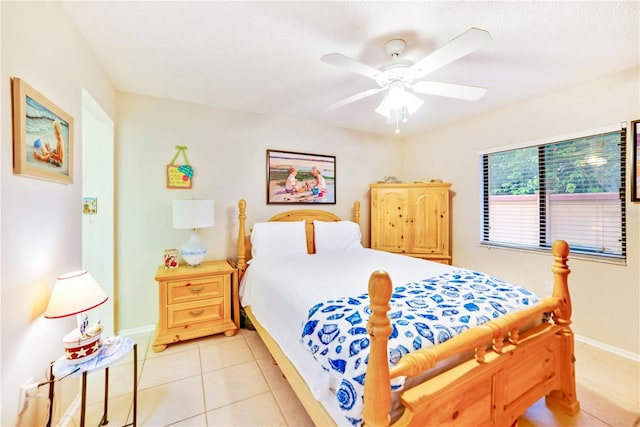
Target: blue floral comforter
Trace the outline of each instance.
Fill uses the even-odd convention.
[[[457,270],[439,276],[396,287],[391,296],[389,315],[393,329],[389,341],[389,365],[394,366],[405,353],[441,343],[466,330],[507,313],[528,307],[536,303],[540,298],[527,289],[510,284],[485,274],[469,270]],[[341,383],[336,393],[336,398],[349,424],[358,426],[362,424],[363,394],[370,341],[366,329],[366,324],[370,313],[368,293],[356,296],[348,296],[319,303],[310,308],[301,336],[301,343],[312,353],[323,369],[341,377]],[[392,384],[392,389],[400,389],[404,383],[404,378],[396,378]]]

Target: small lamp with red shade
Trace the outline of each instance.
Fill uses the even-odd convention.
[[[108,297],[95,280],[85,269],[65,274],[57,278],[52,294],[43,317],[53,319],[76,315],[77,319],[77,327],[63,338],[66,359],[68,363],[75,364],[83,363],[97,357],[101,342],[102,327],[99,322],[93,325],[89,325],[86,312],[106,302]]]

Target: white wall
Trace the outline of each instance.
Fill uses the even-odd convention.
[[[369,229],[368,184],[399,171],[397,144],[385,138],[327,127],[304,121],[254,114],[227,111],[203,106],[120,93],[118,97],[118,118],[116,127],[117,244],[118,264],[117,315],[121,330],[156,324],[158,317],[158,292],[154,276],[165,249],[180,247],[189,239],[189,231],[172,229],[171,204],[173,199],[188,198],[211,198],[215,200],[215,227],[198,231],[199,238],[208,248],[206,259],[236,258],[237,204],[240,198],[247,199],[247,222],[264,221],[277,212],[295,208],[300,206],[266,205],[266,149],[275,149],[336,156],[336,205],[318,206],[334,211],[344,218],[351,218],[353,202],[357,200],[362,204],[361,226],[364,231]],[[165,167],[175,155],[175,145],[186,145],[188,158],[195,171],[192,190],[165,189]]]
[[[453,183],[453,264],[482,270],[506,279],[516,281],[544,295],[544,281],[551,279],[550,267],[552,263],[551,255],[541,255],[480,247],[480,175],[478,150],[539,139],[636,119],[640,118],[640,70],[633,69],[596,81],[547,95],[482,117],[448,126],[406,141],[403,156],[408,178],[427,176],[440,178]],[[573,327],[576,334],[640,355],[640,320],[638,306],[640,299],[640,204],[627,201],[627,267],[574,259],[569,261],[572,272],[569,278],[573,304]],[[629,186],[631,169],[629,164],[627,182]],[[629,142],[628,151],[630,160],[632,146]]]
[[[84,89],[82,93],[83,135],[83,158],[82,193],[83,197],[97,197],[97,214],[82,214],[82,268],[88,270],[108,296],[107,302],[92,310],[88,315],[91,323],[100,320],[104,336],[112,336],[117,329],[115,319],[115,308],[116,302],[114,296],[115,268],[114,264],[115,252],[115,217],[114,151],[114,122]]]
[[[42,318],[55,279],[58,275],[81,267],[81,179],[82,173],[81,90],[84,86],[111,116],[115,116],[115,91],[59,2],[3,2],[1,6],[1,79],[0,83],[1,137],[1,253],[1,374],[2,404],[1,425],[29,425],[32,421],[16,419],[18,389],[29,376],[42,381],[49,363],[62,355],[61,338],[75,325],[75,318],[52,320]],[[75,127],[73,185],[66,185],[12,175],[12,141],[10,77],[19,77],[75,118]]]

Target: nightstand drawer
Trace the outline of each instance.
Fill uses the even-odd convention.
[[[167,292],[168,304],[173,304],[194,301],[201,301],[205,299],[220,297],[224,297],[225,286],[229,287],[229,276],[218,276],[202,278],[196,278],[189,280],[168,281],[167,286]]]
[[[211,322],[223,319],[225,314],[223,298],[215,298],[189,303],[185,303],[169,306],[167,308],[167,315],[168,313],[167,324],[167,328],[182,327],[187,327],[198,323],[207,322]]]

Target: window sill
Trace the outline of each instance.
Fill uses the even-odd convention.
[[[570,252],[569,257],[572,259],[593,262],[622,266],[626,267],[627,265],[626,258],[614,256],[601,255]],[[503,250],[527,253],[541,255],[551,255],[551,248],[538,248],[518,247],[503,245],[492,243],[480,242],[480,247],[489,250]]]

